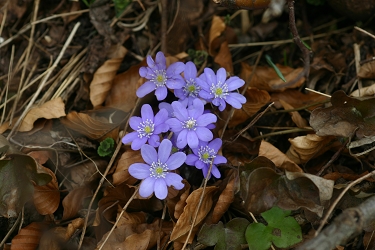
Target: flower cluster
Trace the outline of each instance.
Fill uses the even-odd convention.
[[[143,85],[139,87],[136,93],[138,97],[142,97],[154,91],[157,100],[162,101],[167,97],[168,89],[172,90],[177,100],[171,103],[161,102],[156,115],[149,104],[144,104],[141,109],[141,117],[130,117],[129,124],[134,131],[125,135],[121,141],[125,144],[131,143],[132,150],[141,150],[141,154],[145,163],[134,163],[129,168],[129,174],[138,179],[142,180],[139,193],[143,197],[148,197],[155,193],[156,198],[165,199],[168,193],[167,187],[173,186],[177,190],[183,189],[182,177],[176,173],[177,169],[184,164],[190,165],[202,170],[203,176],[209,179],[208,173],[210,168],[213,176],[217,178],[222,177],[217,165],[227,162],[226,158],[218,154],[222,144],[221,138],[214,138],[212,130],[215,126],[217,119],[216,115],[204,108],[208,102],[217,107],[222,112],[228,104],[235,108],[240,109],[247,99],[236,90],[244,85],[244,81],[237,76],[227,78],[227,73],[224,68],[220,68],[216,74],[211,68],[205,68],[203,73],[198,76],[195,64],[191,62],[183,63],[178,61],[166,67],[166,58],[162,52],[158,52],[154,61],[151,55],[147,57],[147,67],[141,67],[139,71],[140,76],[148,80]],[[173,133],[171,139],[164,139],[168,133]],[[174,146],[178,150],[172,150]]]

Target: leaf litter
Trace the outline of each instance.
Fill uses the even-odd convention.
[[[374,101],[373,38],[359,29],[353,29],[354,21],[335,13],[335,8],[325,3],[318,5],[295,3],[297,22],[291,21],[288,11],[272,17],[270,22],[261,22],[270,17],[262,10],[235,10],[224,7],[253,8],[226,1],[176,1],[167,6],[166,1],[60,1],[31,1],[0,3],[0,33],[3,40],[0,44],[1,130],[0,160],[1,236],[10,248],[47,249],[81,248],[88,249],[186,249],[188,245],[201,248],[213,246],[217,249],[256,249],[273,247],[292,248],[301,241],[307,245],[315,226],[322,226],[334,214],[360,203],[375,191],[371,175],[375,157]],[[216,124],[208,124],[214,138],[219,138],[223,145],[217,150],[205,133],[197,132],[196,137],[204,141],[190,151],[178,145],[197,145],[188,137],[172,149],[192,157],[202,157],[192,165],[184,164],[172,173],[181,175],[183,188],[176,190],[175,185],[166,185],[167,198],[161,201],[154,196],[142,197],[138,190],[140,182],[129,169],[132,164],[140,164],[151,159],[121,142],[125,135],[133,132],[131,118],[141,116],[141,107],[148,103],[156,115],[159,105],[153,93],[138,99],[137,90],[151,79],[143,70],[148,67],[157,75],[164,70],[155,55],[161,50],[165,56],[165,67],[195,62],[199,82],[213,79],[213,87],[220,90],[214,97],[206,90],[203,117],[213,113],[217,118]],[[229,83],[238,81],[236,77],[244,82],[233,96],[232,88],[225,94],[233,97],[226,103],[218,103],[222,92],[220,78]],[[299,34],[292,33],[298,43],[299,36],[314,53],[307,56],[289,37],[289,25],[296,25]],[[364,229],[365,241],[346,239],[347,244],[375,245],[368,237],[375,229],[370,225]],[[178,101],[174,94],[180,95],[175,86],[166,93],[166,104]],[[181,119],[184,115],[171,116],[187,107],[173,104],[169,119]],[[265,239],[263,246],[254,246],[253,235]],[[179,135],[164,134],[158,139],[171,140]],[[371,20],[361,27],[371,32]],[[308,92],[303,87],[308,87],[326,95]],[[196,111],[189,119],[201,119]],[[214,157],[227,160],[213,164]],[[191,72],[179,73],[181,80]],[[272,68],[267,61],[267,57],[272,58]],[[169,120],[168,124],[176,126],[174,120]],[[152,68],[154,59],[158,68]],[[247,100],[242,102],[239,93]]]

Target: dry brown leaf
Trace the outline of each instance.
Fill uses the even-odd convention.
[[[33,151],[27,154],[32,157],[37,161],[35,162],[37,162],[41,165],[45,164],[51,156],[51,151],[41,150],[39,151]]]
[[[315,134],[308,134],[305,136],[301,136],[288,139],[291,145],[286,154],[287,157],[293,161],[298,164],[302,164],[307,162],[311,159],[320,155],[329,150],[332,146],[332,141],[336,139],[334,137],[326,136],[321,137]]]
[[[130,148],[130,146],[126,146],[126,150],[125,151],[121,156],[117,164],[115,172],[113,174],[113,183],[114,185],[118,185],[124,182],[130,185],[131,185],[135,184],[138,180],[133,177],[129,174],[128,169],[129,168],[131,164],[139,162],[144,162],[140,152],[141,151],[137,150],[135,151]]]
[[[230,128],[234,127],[244,122],[259,111],[262,107],[268,103],[270,99],[270,96],[267,91],[256,89],[258,88],[249,88],[245,93],[246,100],[247,100],[245,104],[242,105],[242,109],[236,109],[234,113],[232,118],[230,120],[228,126]],[[230,113],[231,112],[226,109],[222,112],[222,117],[225,121]]]
[[[64,183],[65,186],[69,191],[79,187],[85,186],[89,184],[91,182],[101,177],[101,176],[98,172],[98,170],[103,173],[109,163],[106,160],[102,159],[95,159],[92,161],[90,160],[84,161],[71,167],[67,169],[64,169],[63,173],[64,173],[66,172],[66,176],[70,176],[70,177],[69,181]]]
[[[224,22],[221,17],[214,15],[212,21],[211,27],[209,33],[209,40],[208,44],[209,48],[209,54],[214,57],[217,53],[215,50],[216,48],[213,43],[216,38],[220,37],[226,26]]]
[[[302,173],[303,171],[299,166],[278,149],[271,144],[263,140],[261,143],[259,150],[259,156],[263,156],[267,158],[273,162],[278,168],[286,170],[292,172],[300,172]]]
[[[213,210],[213,213],[209,224],[214,224],[218,223],[221,218],[227,211],[229,207],[234,200],[235,193],[238,191],[238,176],[236,171],[232,170],[230,174],[228,174],[229,178],[227,179],[229,179],[225,188],[223,191],[220,195],[218,200]]]
[[[107,60],[101,67],[100,66],[94,74],[93,79],[90,85],[90,100],[94,107],[101,105],[106,99],[109,92],[111,91],[112,83],[121,64],[123,59],[127,52],[126,48],[120,45],[113,45],[109,57],[111,59]]]
[[[362,88],[354,91],[349,95],[353,97],[357,97],[374,96],[375,94],[375,84],[370,85],[372,86],[364,87]]]
[[[62,220],[65,220],[73,218],[77,216],[80,209],[84,208],[83,207],[82,205],[85,198],[92,196],[92,189],[86,186],[82,186],[84,187],[79,187],[74,189],[69,192],[67,196],[63,199],[62,204],[64,209],[63,214]]]
[[[33,200],[36,210],[42,215],[53,214],[57,209],[59,205],[60,201],[60,193],[58,184],[57,179],[55,175],[50,169],[43,167],[42,166],[43,170],[44,171],[48,173],[52,178],[52,180],[46,185],[42,186],[36,185],[34,182],[34,189]]]
[[[375,79],[375,61],[371,61],[371,62],[366,63],[362,65],[361,66],[357,75],[359,76],[357,77],[368,79]]]
[[[117,227],[119,227],[126,224],[141,224],[146,223],[147,214],[143,212],[134,212],[132,213],[124,212],[117,225]],[[118,209],[118,213],[117,220],[119,215],[122,211],[122,207],[119,206]]]
[[[226,71],[230,73],[234,73],[233,68],[232,56],[228,46],[228,42],[227,41],[223,41],[225,42],[221,43],[219,51],[217,55],[215,56],[214,61],[214,62],[218,64],[222,67],[225,68]]]
[[[298,111],[291,111],[293,112],[289,112],[294,123],[300,128],[304,128],[308,127],[308,124],[306,120],[300,115]],[[294,109],[294,107],[285,101],[281,99],[279,100],[285,110],[289,110]]]
[[[280,104],[280,100],[283,100],[295,108],[298,108],[325,101],[329,99],[329,98],[322,95],[311,92],[306,93],[306,94],[301,92],[301,91],[294,89],[288,89],[282,92],[277,92],[271,93],[271,102],[274,102],[274,106],[278,109],[282,108],[282,105]],[[312,110],[321,104],[316,104],[318,105],[309,107],[309,110]]]
[[[112,233],[105,244],[102,248],[104,250],[120,249],[133,250],[146,250],[150,249],[156,245],[158,238],[162,238],[165,234],[162,230],[159,234],[159,220],[156,220],[151,224],[144,223],[140,224],[127,224],[117,227]],[[101,246],[107,236],[108,233],[104,235],[102,239],[97,245],[97,249]]]
[[[136,91],[143,83],[144,81],[139,75],[139,69],[141,66],[145,66],[143,61],[143,63],[131,67],[126,71],[119,74],[114,78],[112,87],[109,92],[107,98],[105,102],[105,106],[110,107],[114,107],[122,110],[128,112],[133,109],[136,101],[137,100]]]
[[[50,119],[59,118],[65,116],[65,106],[63,100],[59,97],[49,101],[39,106],[36,106],[30,109],[30,110],[27,114],[24,119],[21,123],[17,131],[24,132],[29,131],[33,129],[35,121],[41,118]],[[12,125],[6,122],[0,126],[0,133],[2,133],[8,129],[12,129]],[[14,118],[11,124],[15,124],[18,118]]]
[[[32,223],[21,229],[18,233],[12,240],[11,249],[14,250],[32,250],[37,249],[39,244],[42,233],[44,231],[48,228],[48,224],[47,223],[39,222],[32,222]]]
[[[257,66],[256,70],[251,79],[253,67],[245,63],[242,63],[242,68],[240,76],[246,82],[251,80],[249,87],[255,87],[262,90],[271,91],[283,91],[288,88],[282,88],[278,89],[277,87],[284,84],[284,83],[277,74],[273,68],[264,66]],[[288,82],[296,78],[303,69],[304,68],[299,68],[295,69],[285,66],[277,64],[277,66],[284,76],[287,82]],[[297,82],[294,85],[287,87],[291,89],[301,86],[305,79],[304,77]]]
[[[189,183],[184,179],[183,180],[184,188],[178,191],[178,194],[176,195],[172,198],[169,197],[170,192],[168,192],[168,195],[166,200],[166,204],[168,208],[168,211],[173,221],[177,221],[177,220],[183,212],[183,210],[186,204],[186,200],[189,195],[189,192],[191,187]],[[176,192],[176,190],[172,188],[171,192],[172,191]]]
[[[186,205],[183,212],[179,218],[172,232],[170,237],[171,241],[175,241],[184,243],[185,242],[193,221],[197,208],[200,198],[203,192],[203,188],[200,188],[193,191],[189,196],[186,201]],[[203,222],[210,210],[213,204],[213,197],[218,187],[209,186],[211,187],[206,187],[205,194],[195,222],[190,238],[188,240],[189,243],[191,243],[200,226]]]
[[[62,123],[69,128],[78,132],[90,138],[91,139],[100,141],[106,137],[110,137],[117,141],[119,129],[119,125],[126,119],[127,116],[122,110],[105,108],[104,109],[89,111],[85,113],[78,113],[74,111],[70,112],[67,116],[60,120]]]

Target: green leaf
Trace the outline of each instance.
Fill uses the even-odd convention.
[[[115,142],[114,142],[113,138],[108,137],[101,142],[99,147],[98,147],[97,151],[99,155],[99,156],[103,157],[112,155],[114,151],[114,146]]]
[[[246,233],[246,239],[249,245],[249,249],[268,249],[272,243],[276,246],[280,248],[285,248],[294,245],[302,240],[302,234],[300,226],[294,218],[289,216],[292,211],[283,210],[278,207],[274,207],[269,210],[261,214],[263,218],[267,221],[268,225],[266,226],[262,224],[258,223],[254,223],[248,226]]]
[[[214,250],[241,250],[241,245],[246,243],[245,235],[245,231],[249,223],[246,219],[242,218],[235,218],[230,221],[224,226],[221,221],[217,224],[208,225],[206,224],[203,225],[198,235],[198,242],[199,242],[207,246],[215,246]]]
[[[249,247],[250,250],[254,249],[255,250],[267,250],[270,248],[272,239],[272,229],[260,223],[251,223],[247,228],[245,234],[246,239],[248,243]]]
[[[282,73],[279,69],[273,62],[270,56],[269,55],[265,55],[266,60],[268,63],[275,71],[279,77],[279,78],[285,82],[286,82],[286,80]]]

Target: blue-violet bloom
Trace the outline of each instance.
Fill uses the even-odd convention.
[[[185,64],[181,62],[176,62],[172,64],[167,68],[166,65],[166,58],[162,52],[157,52],[156,56],[154,61],[151,56],[147,56],[147,61],[148,67],[140,67],[139,72],[140,76],[145,78],[148,80],[136,90],[136,95],[141,98],[154,90],[158,101],[163,100],[167,97],[167,87],[170,89],[178,89],[184,87],[185,82],[180,74],[185,70]]]
[[[176,89],[174,92],[175,96],[178,97],[180,102],[186,103],[189,105],[191,105],[194,99],[198,97],[201,88],[197,83],[195,79],[196,79],[197,75],[197,71],[196,67],[194,63],[190,61],[186,63],[184,72],[185,84],[181,89]]]
[[[174,111],[175,118],[169,118],[166,122],[170,127],[171,132],[178,133],[177,141],[176,144],[178,148],[183,148],[188,144],[190,148],[194,148],[198,147],[199,141],[208,141],[212,140],[213,136],[212,132],[206,127],[210,124],[216,122],[217,118],[214,114],[210,113],[204,114],[204,104],[200,99],[196,98],[193,102],[192,105],[187,108],[184,105],[177,101],[174,101],[172,104]]]
[[[245,82],[243,80],[236,76],[231,77],[227,79],[226,71],[224,68],[220,68],[215,75],[213,70],[209,68],[205,68],[204,73],[200,77],[196,79],[197,83],[201,86],[202,90],[199,92],[199,96],[207,101],[211,101],[213,105],[218,106],[220,111],[223,111],[225,108],[227,103],[239,110],[246,101],[246,98],[242,95],[236,92],[232,92],[243,86]]]
[[[217,138],[208,143],[206,142],[200,142],[198,148],[192,149],[193,153],[188,155],[186,159],[186,164],[190,165],[202,170],[205,179],[206,178],[210,165],[212,164],[211,174],[217,178],[220,178],[221,175],[216,165],[219,164],[226,163],[227,159],[222,156],[217,154],[222,144],[222,139]]]
[[[168,191],[167,186],[173,186],[176,190],[180,190],[185,186],[182,182],[182,177],[179,175],[170,171],[178,168],[183,164],[186,159],[186,154],[182,152],[178,152],[171,155],[172,144],[169,140],[165,139],[159,145],[158,152],[151,146],[146,144],[141,147],[141,153],[142,157],[146,163],[135,163],[130,166],[128,170],[131,175],[136,178],[142,180],[139,191],[140,196],[147,198],[154,193],[157,198],[164,199],[167,197]]]
[[[141,109],[141,117],[134,116],[130,118],[129,123],[130,127],[135,131],[125,135],[122,139],[122,142],[125,144],[132,142],[131,147],[134,150],[138,150],[147,142],[154,147],[158,147],[160,143],[160,134],[169,130],[169,126],[165,122],[168,117],[168,113],[166,109],[161,109],[155,116],[150,105],[148,104],[144,104]]]

